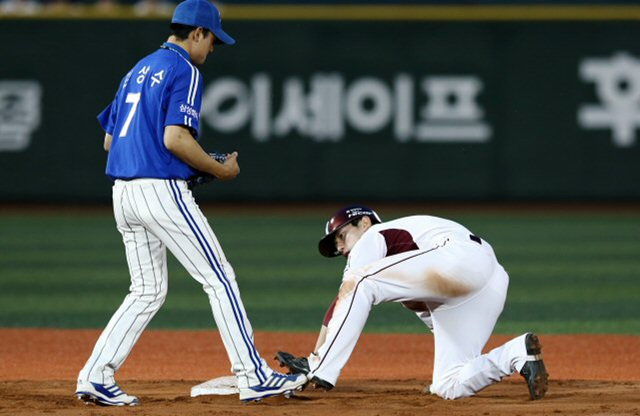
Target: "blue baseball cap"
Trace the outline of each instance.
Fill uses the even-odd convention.
[[[230,45],[235,44],[235,40],[222,29],[220,13],[218,9],[208,0],[187,0],[178,4],[174,11],[171,22],[196,27],[202,27],[209,30],[214,33],[216,40],[222,43]]]

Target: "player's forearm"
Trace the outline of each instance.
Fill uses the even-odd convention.
[[[327,334],[327,328],[328,327],[323,324],[320,331],[316,344],[316,345],[313,351],[317,352],[321,346],[325,343]]]
[[[231,179],[235,177],[240,172],[236,165],[221,164],[210,157],[202,148],[186,128],[179,126],[167,126],[165,129],[164,144],[170,152],[193,168],[200,171],[208,173],[222,180]]]

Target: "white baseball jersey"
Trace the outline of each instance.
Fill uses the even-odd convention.
[[[349,255],[335,306],[327,324],[327,339],[316,353],[309,356],[311,375],[335,385],[342,369],[348,360],[363,329],[372,306],[384,302],[423,302],[430,310],[416,314],[429,326],[433,325],[435,352],[431,392],[449,399],[468,396],[522,368],[527,358],[523,335],[484,355],[480,354],[488,339],[503,308],[508,286],[508,275],[498,262],[490,245],[456,222],[431,216],[411,216],[371,226],[354,245]]]
[[[410,216],[379,224],[373,225],[354,246],[349,256],[345,271],[351,268],[363,267],[382,258],[411,250],[431,248],[444,238],[457,234],[468,236],[472,233],[461,225],[453,221],[432,216]]]

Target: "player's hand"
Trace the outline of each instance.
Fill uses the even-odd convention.
[[[240,173],[240,169],[237,161],[238,153],[235,151],[227,155],[227,158],[223,165],[226,168],[218,174],[220,175],[216,175],[217,179],[224,181],[233,179]]]

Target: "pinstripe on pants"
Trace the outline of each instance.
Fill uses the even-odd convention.
[[[118,230],[122,234],[131,278],[130,292],[113,316],[97,342],[89,359],[79,374],[79,379],[105,384],[114,384],[114,374],[126,359],[144,329],[164,302],[168,290],[167,248],[203,288],[209,298],[215,321],[231,362],[233,371],[238,378],[239,388],[260,384],[271,374],[271,370],[260,356],[253,343],[253,331],[244,309],[233,269],[227,260],[215,235],[183,180],[139,179],[130,181],[116,181],[113,190],[114,212]]]

